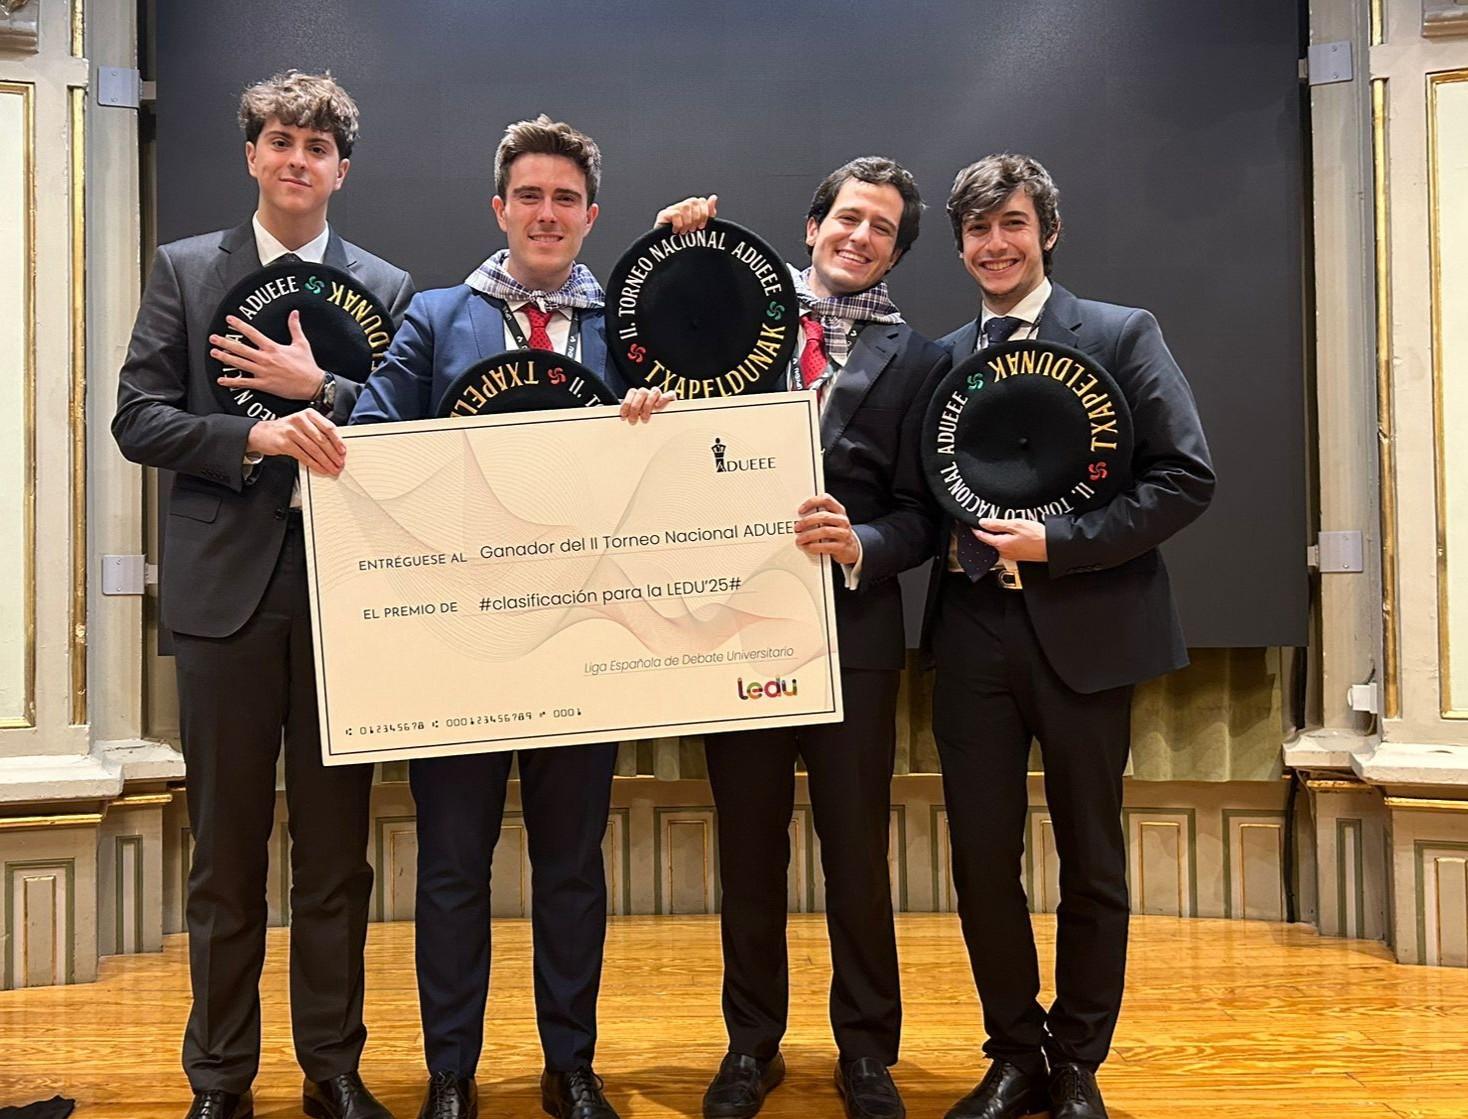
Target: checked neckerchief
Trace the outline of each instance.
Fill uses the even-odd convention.
[[[790,267],[803,315],[818,321],[824,329],[824,351],[833,369],[843,368],[849,357],[853,341],[861,326],[870,322],[889,324],[903,322],[902,315],[891,299],[885,281],[854,295],[818,297],[809,289],[808,280],[811,268],[800,271]],[[798,360],[792,369],[791,388],[798,388],[805,386]]]
[[[529,289],[511,276],[505,267],[509,254],[509,249],[501,249],[485,261],[466,278],[465,283],[471,288],[515,306],[529,302],[547,311],[602,308],[605,302],[604,291],[588,267],[578,262],[574,264],[566,283],[554,292],[540,292]]]

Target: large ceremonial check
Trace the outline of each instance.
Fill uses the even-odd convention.
[[[823,487],[816,402],[812,393],[783,393],[722,401],[676,403],[646,424],[628,425],[610,406],[343,428],[347,466],[338,478],[302,473],[322,749],[328,765],[839,721],[842,711],[830,562],[803,554],[794,544],[795,510]]]

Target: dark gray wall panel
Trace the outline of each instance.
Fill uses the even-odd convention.
[[[803,258],[803,213],[818,179],[855,154],[890,153],[914,170],[931,205],[920,241],[890,279],[897,300],[917,328],[936,337],[975,314],[975,289],[957,260],[942,204],[957,167],[992,149],[1025,150],[1045,162],[1060,183],[1065,224],[1055,277],[1082,296],[1152,308],[1196,391],[1221,478],[1213,509],[1166,549],[1191,645],[1303,644],[1307,617],[1303,338],[1301,102],[1296,75],[1299,31],[1296,4],[1267,0],[1220,5],[1172,0],[758,0],[699,4],[681,0],[418,0],[414,3],[157,0],[158,229],[164,240],[241,221],[254,201],[232,115],[240,88],[281,67],[330,68],[360,101],[365,124],[346,187],[333,203],[332,222],[347,236],[411,269],[421,287],[455,283],[502,241],[489,209],[492,150],[506,122],[546,110],[596,135],[604,150],[603,212],[583,257],[601,276],[665,201],[717,190],[724,215],[757,229],[794,260]]]

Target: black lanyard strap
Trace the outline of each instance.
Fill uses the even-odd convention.
[[[571,325],[566,347],[565,356],[573,360],[579,360],[581,318],[578,310],[570,310]],[[518,348],[523,349],[531,348],[529,342],[520,325],[516,314],[506,304],[501,313],[506,325]]]

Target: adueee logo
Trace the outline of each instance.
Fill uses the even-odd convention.
[[[710,448],[713,458],[715,472],[726,473],[759,471],[776,469],[776,460],[774,456],[733,459],[728,457],[728,447],[717,434]]]

